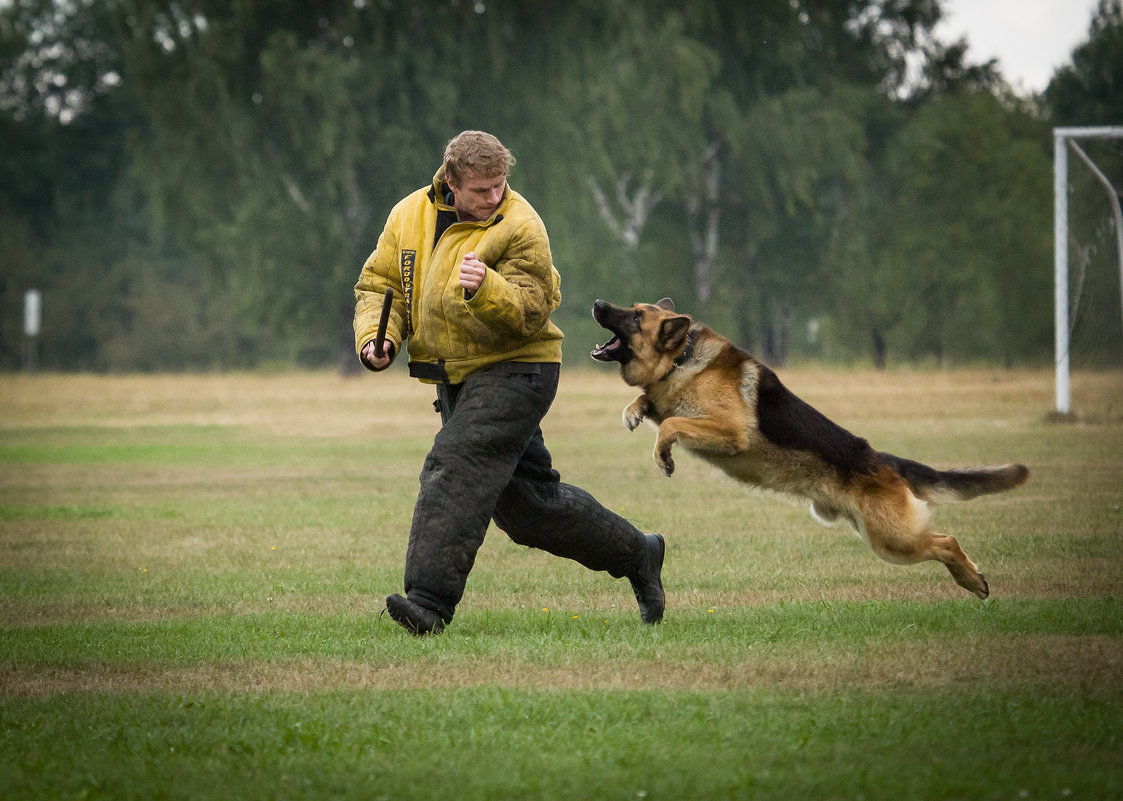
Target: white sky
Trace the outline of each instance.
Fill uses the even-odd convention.
[[[1002,74],[1015,89],[1038,92],[1045,88],[1057,68],[1069,62],[1073,48],[1087,40],[1090,23],[1097,4],[1096,0],[943,0],[945,19],[936,29],[943,41],[953,41],[965,36],[969,45],[967,54],[969,62],[976,63],[997,57]]]

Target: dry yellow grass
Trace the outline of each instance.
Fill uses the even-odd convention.
[[[437,427],[431,406],[433,391],[396,369],[386,374],[345,377],[328,373],[298,371],[287,374],[203,374],[148,376],[42,375],[5,375],[0,383],[0,428],[71,426],[216,425],[261,427],[270,430],[326,435],[347,435],[371,426],[409,429]],[[846,427],[864,420],[968,420],[982,416],[1016,422],[1039,421],[1053,408],[1053,372],[1045,370],[860,371],[805,367],[780,371],[782,379],[797,394]],[[557,428],[570,423],[571,415],[586,425],[617,424],[587,415],[591,410],[601,411],[605,400],[618,399],[624,405],[636,394],[609,369],[564,368],[558,400],[549,418]],[[1123,423],[1123,371],[1077,372],[1072,376],[1073,406],[1082,421],[1096,423]]]
[[[797,691],[843,691],[859,687],[871,690],[905,687],[921,690],[984,684],[1000,675],[1008,685],[1061,683],[1094,687],[1117,687],[1123,684],[1123,655],[1115,638],[1059,636],[1008,636],[901,643],[872,643],[856,653],[827,658],[806,646],[764,649],[740,661],[713,663],[701,651],[685,659],[677,652],[674,660],[616,659],[604,662],[546,666],[511,654],[460,657],[454,661],[379,663],[317,659],[300,659],[266,663],[230,663],[183,667],[104,663],[74,667],[51,665],[0,665],[0,696],[34,697],[81,691],[123,694],[141,692],[320,692],[337,689],[438,689],[492,685],[521,689],[584,690],[666,690],[671,691],[770,690],[782,687]]]
[[[369,433],[373,424],[385,429],[413,432],[437,426],[431,409],[432,391],[398,371],[384,376],[344,376],[315,372],[268,375],[246,374],[182,374],[151,376],[113,376],[49,374],[33,376],[13,375],[0,380],[0,428],[78,426],[120,427],[181,425],[192,426],[244,426],[280,433],[330,437]]]

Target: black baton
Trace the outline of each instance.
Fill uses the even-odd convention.
[[[382,357],[382,351],[393,299],[393,288],[388,288],[385,293],[383,301],[379,323],[374,343],[375,357],[377,359]]]

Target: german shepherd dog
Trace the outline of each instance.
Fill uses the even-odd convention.
[[[957,583],[983,600],[990,594],[987,581],[952,536],[935,532],[928,504],[953,502],[1011,489],[1025,483],[1030,471],[1022,464],[950,470],[937,469],[873,449],[868,443],[831,421],[785,387],[773,371],[705,325],[676,312],[669,298],[623,309],[598,299],[593,308],[593,318],[614,336],[590,354],[598,361],[619,363],[624,382],[643,391],[623,411],[624,424],[632,431],[646,418],[658,427],[653,459],[668,477],[674,472],[672,448],[677,442],[735,479],[765,489],[810,500],[812,517],[827,524],[842,520],[850,523],[878,556],[893,564],[911,564],[931,559],[944,563]]]

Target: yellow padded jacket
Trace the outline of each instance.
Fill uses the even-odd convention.
[[[560,303],[560,276],[554,267],[544,223],[530,204],[508,186],[495,213],[488,220],[453,222],[434,243],[438,211],[454,211],[445,201],[447,190],[442,166],[429,187],[416,190],[394,206],[374,251],[365,262],[355,288],[354,332],[357,353],[375,337],[386,288],[395,291],[385,339],[394,345],[395,358],[406,341],[411,375],[423,381],[459,383],[474,372],[501,362],[561,362],[562,331],[548,319]],[[459,266],[464,256],[473,251],[489,268],[481,286],[469,299],[459,283]]]

